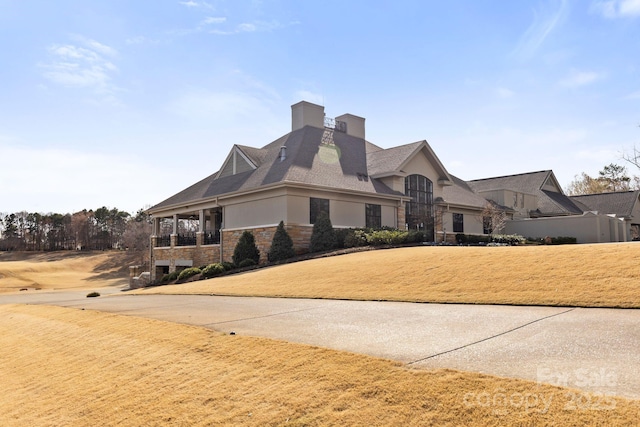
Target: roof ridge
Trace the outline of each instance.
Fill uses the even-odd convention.
[[[542,173],[548,173],[552,171],[553,170],[541,170],[539,171],[527,172],[523,173],[513,174],[494,177],[491,177],[476,179],[468,181],[469,182],[473,182],[489,180],[496,179],[512,177],[527,175],[537,174]]]

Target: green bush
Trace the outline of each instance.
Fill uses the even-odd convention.
[[[259,251],[255,243],[255,239],[252,233],[246,230],[245,230],[240,237],[236,245],[232,259],[235,265],[240,266],[241,262],[247,259],[250,259],[254,261],[254,264],[258,264],[260,255]]]
[[[406,242],[408,235],[408,231],[399,230],[391,229],[383,229],[381,230],[374,230],[368,233],[367,234],[367,240],[370,244],[375,246],[386,245],[396,245],[401,244]]]
[[[177,280],[180,273],[180,271],[177,271],[176,269],[176,271],[166,274],[162,277],[161,282],[162,283],[168,283]]]
[[[86,295],[87,298],[94,297],[99,297],[100,295],[100,293],[96,292],[91,292]]]
[[[226,271],[223,265],[219,263],[208,264],[203,270],[202,268],[202,277],[205,278],[211,278],[220,275]]]
[[[343,244],[344,248],[358,247],[365,246],[368,244],[366,232],[361,229],[349,229],[348,232],[344,238],[344,242]]]
[[[564,236],[559,236],[557,237],[535,238],[527,237],[527,241],[545,245],[551,245],[572,244],[576,244],[578,239],[574,237]]]
[[[233,263],[226,261],[221,262],[223,263],[219,263],[224,267],[225,271],[227,271],[231,270],[235,268],[235,266]]]
[[[196,267],[192,267],[184,269],[180,272],[177,279],[180,281],[182,281],[201,273],[200,269]]]
[[[238,265],[239,268],[243,268],[252,266],[256,265],[256,263],[253,259],[249,258],[245,258],[247,259],[242,260]]]
[[[310,249],[309,247],[310,252],[319,252],[331,250],[337,248],[337,240],[336,235],[330,220],[329,215],[325,212],[321,212],[316,219],[311,236]]]
[[[272,240],[270,249],[268,253],[268,262],[277,262],[296,256],[292,240],[284,226],[284,222],[280,221]]]
[[[515,245],[524,244],[526,240],[524,237],[516,234],[509,235],[499,234],[493,234],[492,237],[492,241],[498,243],[506,244],[511,245]]]
[[[489,242],[489,235],[467,235],[460,233],[455,235],[457,244],[467,245],[484,244]]]
[[[353,229],[345,228],[337,228],[339,229],[334,229],[334,231],[336,238],[336,247],[337,249],[341,249],[346,248],[345,243],[348,237],[353,231]]]
[[[420,243],[425,241],[425,234],[423,231],[417,230],[409,230],[408,233],[406,240],[406,243]]]

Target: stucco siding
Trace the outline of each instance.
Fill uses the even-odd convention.
[[[397,222],[396,215],[397,207],[394,205],[381,205],[381,222],[383,227],[397,227]]]
[[[341,200],[336,200],[331,202],[330,203],[331,217],[332,225],[339,227],[365,227],[365,207],[364,203],[353,202]]]
[[[282,220],[287,221],[286,196],[278,196],[250,201],[226,205],[224,209],[224,219],[225,229],[231,229],[247,227],[253,227],[262,225],[277,224]]]
[[[408,175],[416,174],[424,176],[433,182],[433,195],[434,199],[443,196],[443,189],[442,185],[438,185],[438,182],[441,177],[440,175],[424,155],[417,155],[411,159],[403,169]],[[400,191],[404,192],[404,180],[402,184],[403,188]]]
[[[525,237],[541,238],[549,236],[550,237],[567,236],[576,238],[578,243],[593,243],[612,242],[617,241],[615,234],[611,232],[618,227],[618,219],[612,218],[605,215],[588,215],[576,216],[554,217],[508,221],[504,231],[509,234],[519,234]]]

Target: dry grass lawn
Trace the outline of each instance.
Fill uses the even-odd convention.
[[[33,253],[26,252],[10,253],[0,253],[0,293],[17,291],[21,289],[36,290],[57,290],[80,289],[124,285],[128,284],[128,267],[132,260],[130,255],[125,252],[67,252]]]
[[[201,328],[85,310],[40,306],[0,305],[0,375],[3,391],[0,395],[0,415],[3,426],[171,425],[180,426],[217,425],[385,425],[453,425],[482,426],[498,425],[529,426],[556,425],[636,425],[640,415],[639,401],[587,395],[556,387],[519,380],[446,370],[427,371],[409,369],[395,362],[309,346],[265,339],[225,335]]]
[[[588,307],[640,307],[640,243],[582,245],[502,247],[416,247],[362,252],[283,265],[251,272],[184,284],[152,288],[141,291],[145,293],[243,295],[281,297],[324,298],[450,303],[583,306]]]

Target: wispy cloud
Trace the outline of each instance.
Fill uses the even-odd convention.
[[[640,0],[596,0],[592,2],[589,12],[599,14],[607,18],[611,19],[627,17],[631,18],[640,16]]]
[[[186,0],[188,1],[179,1],[179,5],[180,4],[188,8],[197,8],[213,10],[214,8],[212,5],[206,2],[202,1]]]
[[[533,21],[526,31],[525,31],[513,53],[518,59],[525,60],[532,58],[548,37],[561,22],[568,11],[569,7],[569,0],[550,0],[545,2],[541,8],[533,10]]]
[[[49,59],[46,63],[42,63],[38,65],[43,71],[43,76],[53,83],[68,87],[89,88],[100,94],[113,94],[117,88],[112,82],[112,76],[119,71],[111,60],[117,56],[118,52],[113,48],[97,41],[79,36],[73,36],[78,44],[53,44],[47,48]]]
[[[252,22],[247,22],[239,24],[233,28],[228,30],[220,29],[214,29],[208,32],[213,34],[224,35],[230,35],[242,33],[247,33],[271,31],[277,29],[281,28],[284,26],[276,21],[264,22],[266,21],[256,21]]]
[[[567,77],[563,79],[559,82],[560,86],[572,88],[588,85],[593,83],[603,78],[603,75],[599,73],[590,71],[572,71]]]

